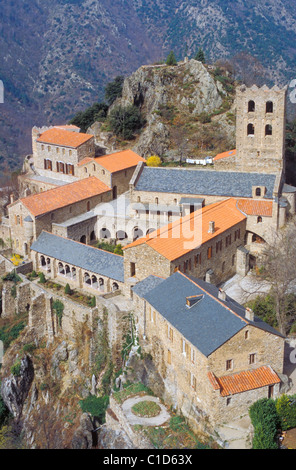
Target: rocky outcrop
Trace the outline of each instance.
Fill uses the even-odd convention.
[[[32,361],[28,355],[25,355],[20,362],[20,368],[18,374],[16,375],[11,374],[10,376],[3,379],[1,383],[1,394],[6,405],[9,410],[14,417],[14,418],[19,419],[22,413],[23,406],[28,395],[34,378],[34,369]]]
[[[177,66],[157,65],[143,66],[124,80],[122,97],[117,99],[109,109],[109,113],[117,106],[124,106],[134,105],[139,108],[145,121],[145,125],[139,134],[130,144],[135,152],[145,157],[156,154],[160,156],[168,156],[174,159],[174,152],[179,156],[180,148],[183,144],[193,140],[187,131],[197,124],[198,118],[201,113],[211,114],[222,106],[223,100],[227,95],[221,82],[216,81],[208,69],[200,62],[193,59],[188,61],[180,62]],[[94,135],[98,146],[102,147],[106,153],[116,150],[116,140],[110,133],[102,132],[100,123],[96,123],[87,131]],[[224,127],[223,132],[228,136],[229,129]],[[192,146],[196,146],[196,142],[191,142]]]

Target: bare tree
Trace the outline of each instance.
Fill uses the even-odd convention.
[[[288,295],[296,291],[296,246],[295,242],[296,234],[296,221],[293,220],[283,229],[274,232],[271,241],[267,244],[262,256],[262,276],[271,284],[271,293],[274,297],[275,301],[275,308],[277,321],[280,332],[285,335],[287,334],[288,326],[289,302]]]

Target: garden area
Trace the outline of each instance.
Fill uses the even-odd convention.
[[[62,285],[56,282],[46,279],[46,278],[43,272],[37,273],[33,271],[26,276],[31,281],[35,280],[45,288],[49,290],[53,293],[61,295],[81,304],[90,307],[96,307],[96,300],[95,296],[89,295],[84,294],[79,291],[75,289],[71,289],[70,285],[67,283],[66,285]]]

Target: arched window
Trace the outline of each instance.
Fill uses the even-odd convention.
[[[251,99],[248,103],[248,112],[254,112],[255,110],[255,102],[252,100]]]
[[[159,199],[157,196],[155,199],[155,204],[158,204],[159,203]]]
[[[257,223],[262,223],[262,218],[263,217],[259,216],[257,218]]]
[[[265,136],[270,135],[272,135],[272,126],[269,124],[265,126]]]
[[[254,126],[252,123],[249,123],[247,127],[247,133],[248,137],[250,135],[254,135],[255,131]]]
[[[266,104],[266,113],[273,113],[273,102],[271,101],[267,101]]]

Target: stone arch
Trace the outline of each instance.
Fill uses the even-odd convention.
[[[80,243],[86,244],[86,235],[82,235],[84,236],[81,236],[80,241]]]
[[[84,285],[85,284],[89,286],[91,286],[91,278],[88,272],[85,272],[83,278]]]
[[[90,241],[95,241],[96,240],[96,236],[95,231],[92,231],[90,235]]]
[[[265,136],[272,135],[273,131],[272,133],[272,125],[268,124],[265,126]]]
[[[146,235],[148,235],[156,230],[155,228],[149,228],[146,233]]]
[[[69,266],[70,265],[65,265],[65,276],[67,277],[71,277],[71,270]]]
[[[91,287],[95,289],[99,288],[98,287],[98,281],[96,276],[94,275],[92,275],[91,278]]]
[[[77,268],[73,267],[71,269],[71,276],[74,281],[76,278],[76,269]]]
[[[40,263],[42,267],[46,267],[46,261],[44,256],[42,254],[40,257]]]
[[[124,240],[128,238],[127,233],[125,231],[121,230],[120,230],[116,232],[116,239],[120,240]]]
[[[107,238],[111,238],[111,234],[109,230],[105,227],[103,227],[100,231],[100,238],[104,239]]]
[[[133,232],[133,240],[135,240],[143,236],[143,234],[142,230],[138,227],[134,227]]]
[[[113,282],[112,287],[112,291],[114,292],[118,290],[119,290],[119,285],[115,282]]]
[[[103,278],[99,278],[99,290],[102,292],[104,292],[105,286],[104,288],[105,283]]]
[[[62,275],[66,274],[65,273],[64,267],[63,263],[59,262],[58,265],[58,273]]]

